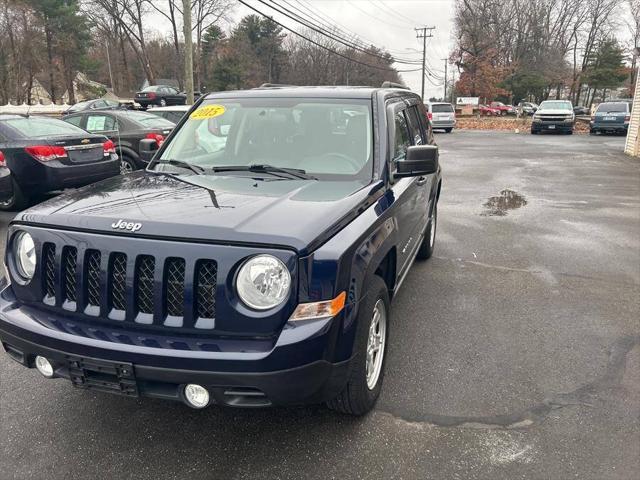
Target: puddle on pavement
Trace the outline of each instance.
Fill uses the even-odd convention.
[[[527,205],[528,202],[524,196],[510,189],[506,189],[501,191],[499,196],[490,197],[484,205],[485,211],[480,215],[485,216],[506,216],[509,210],[517,209]]]

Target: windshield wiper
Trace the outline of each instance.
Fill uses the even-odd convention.
[[[183,161],[179,160],[171,159],[166,160],[159,160],[154,163],[154,165],[161,164],[167,164],[173,166],[190,170],[198,175],[202,175],[205,173],[205,169],[203,167]]]
[[[295,178],[309,180],[317,180],[317,178],[306,174],[306,171],[302,169],[288,168],[276,167],[264,164],[254,164],[246,166],[222,166],[212,167],[212,171],[216,173],[239,171],[244,171],[258,173],[267,173],[274,174],[277,176],[282,176],[276,174],[285,174]]]

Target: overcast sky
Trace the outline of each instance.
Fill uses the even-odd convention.
[[[389,50],[394,56],[421,62],[422,41],[416,38],[415,28],[424,26],[435,27],[432,38],[427,39],[427,63],[429,68],[437,78],[428,78],[425,82],[425,98],[444,95],[444,59],[449,56],[452,36],[452,24],[454,0],[302,0],[287,0],[303,9],[307,5],[319,13],[333,20],[339,28],[353,32],[366,41]],[[295,29],[299,29],[293,21],[269,9],[255,0],[246,0],[258,9],[272,15],[278,21]],[[401,74],[407,85],[420,94],[421,88],[421,72],[407,72]],[[233,13],[236,21],[246,14],[255,13],[240,4]],[[419,68],[419,66],[396,64],[398,70]]]
[[[287,0],[288,3],[298,6],[303,13],[309,6],[315,13],[327,18],[339,28],[355,33],[364,41],[386,49],[394,56],[418,62],[422,59],[422,40],[417,39],[414,28],[426,26],[435,28],[432,33],[433,37],[427,40],[427,65],[437,79],[429,76],[425,82],[425,97],[441,97],[444,92],[443,80],[445,59],[449,55],[452,38],[452,23],[454,0]],[[256,0],[246,0],[252,5],[287,26],[297,30],[301,29],[300,25],[270,9]],[[421,88],[421,71],[401,73],[407,85],[420,94]],[[153,24],[161,35],[169,35],[169,25],[164,25],[161,17],[155,14]],[[243,16],[254,12],[239,3],[232,14],[235,23]],[[420,65],[395,64],[396,69],[418,69]],[[282,0],[280,5],[287,6]]]

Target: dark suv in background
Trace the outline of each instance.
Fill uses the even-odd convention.
[[[590,134],[605,133],[614,133],[627,134],[631,118],[631,104],[628,102],[606,102],[600,104],[591,119],[590,126]]]
[[[11,281],[0,284],[0,339],[9,357],[49,378],[62,377],[79,388],[136,397],[145,396],[181,401],[197,409],[212,404],[240,407],[259,407],[327,402],[334,410],[360,416],[373,408],[382,387],[387,347],[394,324],[390,306],[416,258],[428,259],[434,250],[441,179],[437,147],[420,97],[410,91],[393,88],[266,87],[253,90],[211,94],[199,102],[160,149],[147,169],[57,197],[18,216],[10,225],[5,259]]]
[[[125,174],[141,168],[145,168],[149,159],[140,155],[140,141],[146,139],[154,140],[159,147],[175,125],[171,122],[150,113],[135,111],[122,111],[85,112],[64,117],[63,120],[89,132],[107,136],[115,145],[116,151],[120,158],[120,172]]]
[[[34,196],[53,191],[82,186],[119,174],[119,163],[114,143],[103,135],[91,134],[75,126],[58,119],[34,116],[0,115],[0,148],[2,161],[2,182],[6,187],[10,184],[11,190],[0,202],[0,210],[19,210],[25,208]]]

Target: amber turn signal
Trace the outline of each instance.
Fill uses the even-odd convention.
[[[290,319],[290,321],[297,321],[336,316],[344,307],[346,299],[346,292],[342,291],[338,296],[331,300],[319,302],[299,304]]]

